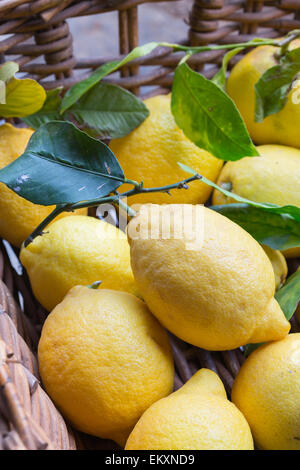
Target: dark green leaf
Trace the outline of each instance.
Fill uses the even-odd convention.
[[[268,212],[264,209],[251,206],[248,204],[228,204],[226,205],[211,206],[210,208],[220,213],[239,225],[254,237],[261,244],[267,245],[276,250],[285,250],[291,248],[300,246],[300,221],[295,220],[289,216]]]
[[[177,124],[191,141],[199,147],[208,151],[218,158],[225,160],[238,160],[246,156],[255,156],[259,155],[250,138],[242,118],[233,102],[225,92],[218,86],[198,73],[192,71],[186,63],[183,63],[176,68],[172,92],[171,109]]]
[[[61,104],[61,100],[60,96],[61,88],[57,88],[57,89],[46,91],[46,99],[42,108],[37,112],[23,119],[28,125],[35,129],[37,129],[43,124],[47,122],[60,119],[60,114],[59,112]]]
[[[103,65],[94,71],[87,79],[83,80],[72,87],[67,91],[62,101],[61,114],[63,113],[73,105],[86,93],[95,85],[101,81],[104,77],[120,68],[125,65],[129,62],[135,59],[146,55],[152,52],[155,48],[159,46],[160,43],[152,42],[146,44],[143,46],[139,46],[132,50],[126,57],[121,60],[113,61],[109,63]]]
[[[290,320],[294,314],[296,310],[300,300],[300,272],[299,270],[290,276],[284,286],[279,289],[275,294],[275,298],[278,302],[287,320]],[[247,356],[253,352],[256,349],[263,343],[257,344],[247,344],[244,348],[244,354]]]
[[[216,189],[229,198],[236,200],[237,202],[244,203],[248,204],[254,207],[260,208],[272,213],[279,214],[283,214],[291,216],[294,220],[300,221],[300,208],[296,206],[290,205],[282,206],[278,206],[274,204],[268,203],[260,203],[249,200],[238,195],[225,189],[206,178],[202,175],[201,181],[212,187]],[[186,165],[179,162],[177,162],[182,169],[187,172],[195,175],[197,172]]]
[[[245,356],[247,357],[255,350],[263,344],[264,343],[257,343],[255,344],[252,343],[248,344],[243,347]]]
[[[244,49],[244,48],[240,47],[227,52],[224,56],[222,61],[222,65],[220,69],[211,80],[217,85],[224,90],[225,90],[226,84],[226,78],[227,68],[230,61],[234,56]]]
[[[289,93],[297,76],[300,71],[300,48],[298,48],[288,52],[282,59],[279,65],[275,65],[269,69],[263,74],[255,85],[256,102],[255,111],[255,122],[261,122],[268,116],[279,112],[285,106],[287,99]]]
[[[43,125],[33,134],[25,151],[18,159],[0,171],[0,180],[19,195],[37,204],[50,205],[70,204],[102,197],[117,189],[124,182],[124,174],[117,160],[111,150],[103,143],[90,137],[76,128],[73,124],[67,122],[53,121]]]
[[[67,110],[73,115],[77,122],[97,130],[102,138],[119,138],[128,134],[145,120],[150,113],[144,103],[130,92],[119,87],[108,83],[99,83],[93,87],[85,94],[72,106]]]
[[[276,292],[275,297],[279,304],[287,319],[289,321],[295,312],[297,307],[300,300],[300,272],[299,270],[288,278],[287,282]]]

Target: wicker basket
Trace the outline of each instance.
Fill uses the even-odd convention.
[[[22,274],[17,259],[18,253],[5,242],[0,242],[0,449],[116,449],[116,444],[72,431],[41,387],[35,353],[42,325],[47,313],[34,298],[26,274]],[[67,22],[68,18],[118,10],[120,55],[124,55],[138,44],[138,32],[137,15],[138,5],[146,2],[142,0],[111,1],[89,0],[1,0],[0,5],[0,61],[15,60],[24,74],[39,80],[48,89],[62,86],[66,89],[89,74],[94,69],[106,61],[117,57],[101,59],[96,57],[79,61],[73,56],[72,39]],[[259,36],[276,37],[292,29],[300,28],[300,0],[256,0],[195,0],[188,19],[190,26],[188,42],[194,45],[243,41]],[[201,367],[210,368],[220,375],[229,394],[234,379],[244,359],[240,350],[217,353],[208,352],[184,343],[173,336],[172,341],[176,369],[175,388],[179,387]],[[121,70],[120,74],[107,79],[143,95],[143,86],[154,86],[154,93],[167,91],[172,82],[172,71],[182,57],[181,53],[171,54],[169,49],[160,48],[146,58],[137,60]],[[190,64],[209,76],[213,75],[222,57],[221,51],[203,53],[193,56]],[[292,260],[289,267],[292,274],[299,265],[299,260]],[[299,331],[299,325],[292,319],[293,331]]]

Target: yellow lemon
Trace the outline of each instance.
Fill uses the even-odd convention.
[[[142,206],[139,213],[128,225],[128,234],[131,252],[131,266],[140,292],[152,312],[167,329],[188,343],[210,350],[226,350],[235,348],[245,344],[280,339],[289,333],[290,325],[274,297],[275,287],[275,280],[271,262],[259,244],[245,231],[239,226],[220,214],[201,205],[154,205],[148,204]]]
[[[280,288],[285,282],[288,272],[288,267],[285,258],[279,250],[275,250],[266,245],[262,245],[262,247],[269,258],[272,264],[273,269],[275,278],[275,286],[276,290]]]
[[[279,341],[263,345],[251,353],[243,365],[234,383],[232,393],[232,400],[245,416],[251,428],[254,439],[259,448],[267,450],[300,450],[300,333],[294,333]]]
[[[167,334],[150,312],[143,301],[128,293],[104,289],[96,290],[76,285],[48,317],[44,325],[38,349],[38,354],[41,376],[46,390],[67,419],[79,430],[100,437],[114,440],[123,446],[129,434],[141,415],[153,403],[172,392],[174,376],[172,354]]]
[[[0,237],[4,238],[14,245],[19,247],[22,243],[33,231],[53,210],[56,206],[42,206],[34,204],[26,200],[19,196],[5,185],[0,182]],[[24,152],[30,138],[34,131],[26,128],[18,128],[7,123],[0,126],[0,170],[15,160]],[[82,209],[75,212],[83,215],[87,213],[87,209]],[[64,213],[57,217],[56,219],[67,216],[71,213]]]
[[[129,247],[125,233],[109,223],[87,216],[71,216],[59,220],[53,223],[42,236],[35,238],[33,242],[21,250],[20,259],[27,271],[35,296],[44,307],[50,311],[60,302],[71,288],[77,285],[89,285],[96,281],[102,281],[101,287],[129,292],[136,295],[137,291],[130,265],[130,256]]]
[[[178,182],[190,176],[178,166],[177,161],[187,165],[211,180],[215,181],[224,163],[206,151],[197,147],[188,139],[178,127],[175,122],[170,109],[170,95],[160,95],[144,101],[149,110],[150,114],[142,124],[127,136],[120,139],[112,140],[109,147],[115,154],[122,167],[127,178],[140,182],[144,182],[145,187],[159,187]],[[172,196],[165,193],[155,193],[138,195],[129,199],[134,203],[141,203],[150,202],[159,204],[164,203],[205,203],[211,192],[211,188],[202,182],[197,181],[190,183],[189,189],[176,189],[171,192]],[[129,189],[129,185],[123,185],[121,191]]]
[[[143,414],[130,435],[126,444],[126,450],[253,450],[253,440],[249,426],[242,414],[227,398],[223,384],[217,375],[213,371],[206,369],[201,369],[180,389],[155,403]]]
[[[251,136],[256,144],[281,144],[296,147],[300,147],[300,136],[299,132],[300,120],[300,83],[298,80],[288,95],[287,102],[281,111],[266,118],[260,123],[254,122],[255,98],[255,91],[254,86],[265,71],[270,68],[279,64],[276,54],[280,50],[272,46],[260,46],[245,55],[234,67],[231,72],[227,82],[227,91],[237,106],[245,122]],[[294,40],[290,47],[292,49],[300,46],[300,40]]]
[[[264,145],[256,147],[261,157],[247,157],[235,162],[230,162],[226,163],[219,176],[217,183],[218,185],[227,189],[238,195],[256,202],[265,203],[273,203],[281,206],[288,205],[294,205],[300,207],[300,150],[295,148],[277,145]],[[219,190],[214,190],[213,197],[213,205],[223,204],[234,203],[234,200],[224,195]],[[285,255],[289,257],[300,256],[300,247],[285,250]]]

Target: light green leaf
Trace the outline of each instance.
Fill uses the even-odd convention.
[[[287,319],[289,321],[295,312],[297,307],[300,300],[300,272],[298,269],[293,275],[289,277],[286,283],[276,292],[275,297],[279,304]]]
[[[7,82],[12,78],[14,77],[15,73],[17,73],[19,70],[19,66],[17,63],[13,62],[7,62],[0,66],[0,80],[6,83]]]
[[[266,203],[260,203],[252,201],[242,197],[219,186],[213,182],[203,176],[202,175],[201,181],[212,187],[216,189],[228,197],[233,199],[241,203],[245,203],[250,205],[254,207],[260,208],[273,213],[279,214],[283,214],[291,216],[294,220],[300,221],[300,208],[292,205],[278,206],[274,204]],[[180,167],[185,171],[194,175],[198,173],[186,165],[179,162],[177,162]]]
[[[211,80],[217,85],[224,90],[225,90],[226,86],[226,78],[227,68],[230,61],[234,56],[244,49],[244,48],[241,47],[227,52],[224,56],[222,61],[222,65],[220,69]]]
[[[103,65],[94,71],[87,79],[83,80],[72,87],[67,91],[64,97],[62,102],[61,113],[62,114],[73,105],[86,93],[95,85],[101,81],[104,77],[113,72],[117,70],[121,67],[125,65],[129,62],[133,60],[146,55],[152,52],[155,48],[159,46],[160,44],[156,42],[146,43],[144,46],[139,46],[132,50],[126,57],[121,60],[117,61],[113,61]]]
[[[255,111],[255,122],[262,122],[266,117],[277,113],[283,109],[287,101],[288,95],[293,85],[294,80],[296,79],[300,71],[300,48],[298,48],[290,51],[282,58],[281,63],[270,68],[263,74],[255,85],[256,102]]]
[[[56,88],[58,89],[50,90],[46,91],[46,99],[43,106],[40,110],[33,114],[24,118],[23,117],[23,121],[33,128],[37,129],[43,124],[47,122],[60,119],[60,114],[59,112],[61,104],[61,100],[60,96],[61,88]]]
[[[38,111],[43,105],[46,98],[45,89],[34,80],[30,79],[20,79],[12,78],[6,85],[6,104],[0,104],[0,116],[7,118],[16,117],[25,117]]]
[[[229,96],[218,86],[198,73],[191,70],[186,63],[183,63],[176,68],[172,91],[171,109],[177,124],[183,131],[184,133],[195,145],[208,151],[218,158],[224,160],[238,160],[246,156],[255,156],[259,155],[251,140],[243,120],[235,105]]]

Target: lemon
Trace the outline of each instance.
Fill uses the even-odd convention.
[[[0,182],[0,237],[4,238],[14,245],[19,247],[22,243],[33,231],[53,210],[56,206],[42,206],[34,204],[26,200],[19,196],[5,185]],[[34,131],[26,128],[18,128],[7,123],[0,126],[0,170],[14,161],[24,152],[30,138]],[[87,213],[87,209],[82,209],[75,212],[83,215]],[[70,215],[69,213],[63,213],[56,219]]]
[[[217,184],[230,189],[233,193],[256,202],[276,204],[280,206],[289,205],[294,205],[300,207],[300,150],[295,148],[278,145],[264,145],[256,147],[261,157],[247,157],[235,162],[230,162],[226,163],[219,176]],[[219,190],[214,190],[213,197],[213,204],[221,204],[234,203],[234,200],[224,195]],[[291,249],[284,252],[288,256],[300,256],[300,247]]]
[[[143,414],[130,435],[126,444],[126,450],[253,450],[253,440],[249,426],[242,414],[227,398],[223,384],[217,375],[213,371],[206,369],[201,369],[179,390],[155,403]]]
[[[231,72],[227,82],[227,91],[237,106],[245,122],[251,136],[256,144],[279,144],[296,147],[300,147],[300,137],[299,133],[300,119],[300,108],[299,104],[300,90],[300,83],[298,80],[289,93],[286,104],[281,111],[265,118],[263,122],[257,124],[254,120],[255,100],[255,91],[254,86],[265,71],[270,68],[279,64],[275,54],[279,52],[278,48],[271,46],[260,46],[245,55],[234,67]],[[300,40],[296,40],[291,43],[290,49],[292,49],[300,46]]]
[[[288,333],[290,326],[274,297],[275,287],[275,280],[271,262],[259,244],[245,231],[239,226],[220,214],[201,205],[154,205],[148,204],[142,206],[139,213],[128,225],[128,234],[131,252],[131,266],[140,292],[151,311],[167,329],[188,343],[210,350],[224,350],[236,348],[245,344],[281,339]]]
[[[107,222],[86,216],[71,216],[59,220],[53,223],[42,236],[35,238],[33,242],[21,250],[20,259],[27,271],[35,297],[50,312],[64,297],[71,288],[77,285],[89,285],[96,281],[102,281],[101,287],[129,292],[135,294],[137,290],[130,265],[130,257],[129,246],[125,234],[120,230]]]
[[[41,375],[46,390],[67,419],[79,430],[100,437],[114,440],[123,446],[129,434],[143,412],[154,402],[172,392],[174,376],[172,354],[167,334],[149,311],[143,301],[128,293],[103,289],[95,290],[76,285],[48,317],[43,327],[38,350],[38,356]]]
[[[288,267],[285,258],[279,250],[275,250],[266,245],[262,245],[262,247],[269,258],[272,264],[273,269],[275,278],[275,286],[276,290],[280,288],[285,282],[288,272]]]
[[[158,187],[175,183],[187,178],[187,173],[182,170],[176,162],[180,162],[191,167],[197,172],[214,181],[215,181],[224,163],[206,151],[195,146],[183,133],[176,124],[170,109],[170,95],[162,95],[144,100],[150,112],[148,118],[136,129],[125,137],[111,141],[110,146],[121,165],[127,178],[140,182],[144,182],[145,187]],[[201,181],[191,182],[188,190],[180,189],[171,190],[172,197],[165,193],[142,194],[133,197],[129,200],[134,203],[143,203],[148,202],[159,203],[204,203],[210,195],[212,189]],[[121,191],[129,189],[129,185],[123,185]]]
[[[279,341],[263,345],[256,350],[247,358],[235,380],[232,392],[232,400],[245,416],[251,428],[254,439],[259,448],[267,450],[300,450],[300,333],[294,333]]]

